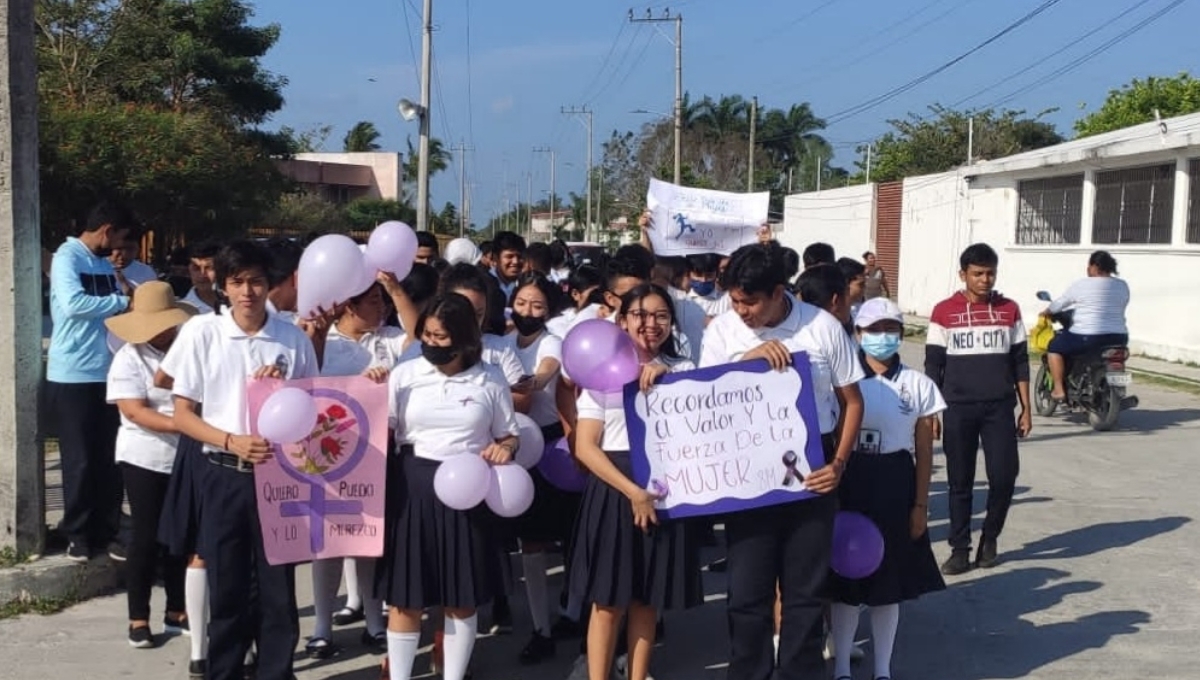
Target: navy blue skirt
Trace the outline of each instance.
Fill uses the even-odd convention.
[[[392,606],[404,609],[423,609],[438,606],[467,609],[474,609],[487,605],[497,596],[504,593],[512,571],[503,553],[502,538],[504,534],[499,519],[483,505],[468,511],[453,510],[442,503],[435,494],[433,482],[439,463],[404,453],[389,456],[386,490],[385,539],[384,552],[376,571],[375,594]]]
[[[516,519],[516,535],[523,541],[546,543],[562,542],[567,544],[572,537],[576,519],[583,495],[562,490],[549,483],[536,467],[529,471],[534,483],[535,491],[533,503],[529,509]],[[542,428],[543,437],[547,447],[562,438],[564,434],[561,424],[556,424]]]
[[[630,499],[592,474],[588,479],[575,526],[568,581],[572,590],[582,595],[584,600],[601,606],[625,608],[636,602],[662,610],[690,608],[703,602],[699,553],[702,541],[695,522],[662,520],[647,533],[634,525]],[[610,459],[624,475],[633,478],[629,452],[608,452]]]
[[[201,443],[181,434],[159,523],[158,541],[165,546],[170,555],[186,557],[195,554],[203,555],[199,542],[199,527],[202,521],[201,489],[207,475],[210,464],[204,456]]]
[[[928,531],[914,541],[911,537],[909,520],[916,496],[915,463],[907,451],[881,455],[857,453],[851,456],[838,490],[840,510],[858,512],[870,518],[880,530],[884,539],[885,551],[880,568],[872,575],[862,579],[847,579],[832,572],[829,584],[830,598],[837,602],[854,605],[882,606],[916,598],[923,594],[944,589],[945,585],[931,547]]]

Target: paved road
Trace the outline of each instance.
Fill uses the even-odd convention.
[[[1066,418],[1036,419],[1034,437],[1022,447],[1023,463],[1016,504],[1000,546],[1004,562],[994,570],[974,572],[953,580],[949,590],[904,606],[894,671],[897,680],[980,680],[1024,678],[1055,680],[1098,676],[1187,680],[1196,678],[1195,645],[1200,636],[1200,536],[1200,496],[1194,492],[1194,454],[1200,435],[1200,397],[1149,386],[1136,387],[1143,406],[1123,415],[1122,430],[1102,435]],[[49,617],[31,616],[0,622],[0,680],[46,677],[109,680],[132,677],[177,680],[186,678],[187,640],[177,639],[154,651],[131,650],[124,642],[124,598],[119,596],[94,600]],[[711,602],[698,610],[667,617],[668,638],[655,657],[654,674],[659,680],[724,678],[725,628],[722,603],[723,577],[705,576]],[[519,635],[481,640],[476,650],[476,677],[482,680],[562,680],[575,654],[575,643],[561,643],[558,660],[532,669],[517,667],[514,658],[525,638]],[[342,658],[326,663],[298,661],[299,679],[375,679],[378,657],[359,654],[356,628],[337,633],[348,651]],[[938,467],[932,502],[934,539],[945,539],[944,475]],[[302,603],[309,600],[306,569],[300,577]],[[304,631],[311,628],[311,607],[302,610]],[[517,628],[528,625],[524,612],[517,610]],[[948,552],[941,542],[935,547],[940,559]],[[869,678],[869,667],[862,667],[856,678]],[[978,491],[976,507],[982,507],[983,489]]]

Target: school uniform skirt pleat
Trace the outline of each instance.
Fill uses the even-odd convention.
[[[541,543],[562,542],[569,542],[573,534],[576,519],[582,498],[582,494],[563,491],[547,481],[536,466],[528,471],[533,480],[535,492],[533,502],[529,509],[516,519],[516,534],[521,540]],[[564,435],[562,425],[556,424],[541,428],[547,450],[554,446]]]
[[[202,521],[201,489],[211,464],[204,457],[201,443],[185,435],[180,435],[159,525],[158,541],[165,546],[169,553],[176,556],[188,556],[194,554],[203,554],[199,546],[199,531]]]
[[[884,538],[884,556],[880,567],[874,574],[862,579],[848,579],[833,573],[829,585],[831,598],[837,602],[855,605],[880,606],[913,599],[923,594],[944,589],[945,585],[931,547],[928,531],[916,540],[911,539],[910,514],[916,500],[915,464],[910,453],[903,451],[884,455],[856,454],[851,457],[840,484],[838,494],[841,510],[861,513],[874,522]]]
[[[651,606],[660,610],[681,609],[699,605],[703,599],[699,560],[700,541],[694,523],[661,519],[659,524],[644,532],[634,524],[630,502],[626,496],[593,475],[587,482],[575,526],[569,578],[572,589],[583,596],[584,600],[603,606],[624,608],[635,602]],[[623,474],[633,478],[629,452],[608,452],[610,459]]]
[[[512,571],[502,552],[502,532],[498,519],[483,505],[468,511],[453,510],[437,499],[433,482],[439,463],[404,453],[389,456],[385,547],[376,575],[376,594],[392,606],[404,609],[422,609],[437,606],[470,609],[485,606],[504,591]]]

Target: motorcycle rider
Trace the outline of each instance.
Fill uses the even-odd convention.
[[[1068,310],[1074,314],[1069,330],[1058,332],[1048,346],[1047,361],[1053,381],[1052,399],[1061,402],[1066,400],[1065,374],[1066,370],[1066,358],[1104,347],[1127,345],[1128,332],[1125,316],[1130,297],[1129,287],[1123,279],[1117,278],[1117,262],[1108,251],[1098,250],[1091,254],[1088,262],[1087,277],[1073,282],[1060,297],[1052,302],[1042,315],[1049,316]]]

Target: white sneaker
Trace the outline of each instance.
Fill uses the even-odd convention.
[[[628,655],[624,654],[619,656],[615,659],[612,674],[613,680],[628,680]],[[646,680],[654,680],[653,676],[647,673]]]
[[[588,672],[587,657],[584,655],[578,655],[572,665],[570,672],[565,680],[588,680]]]

